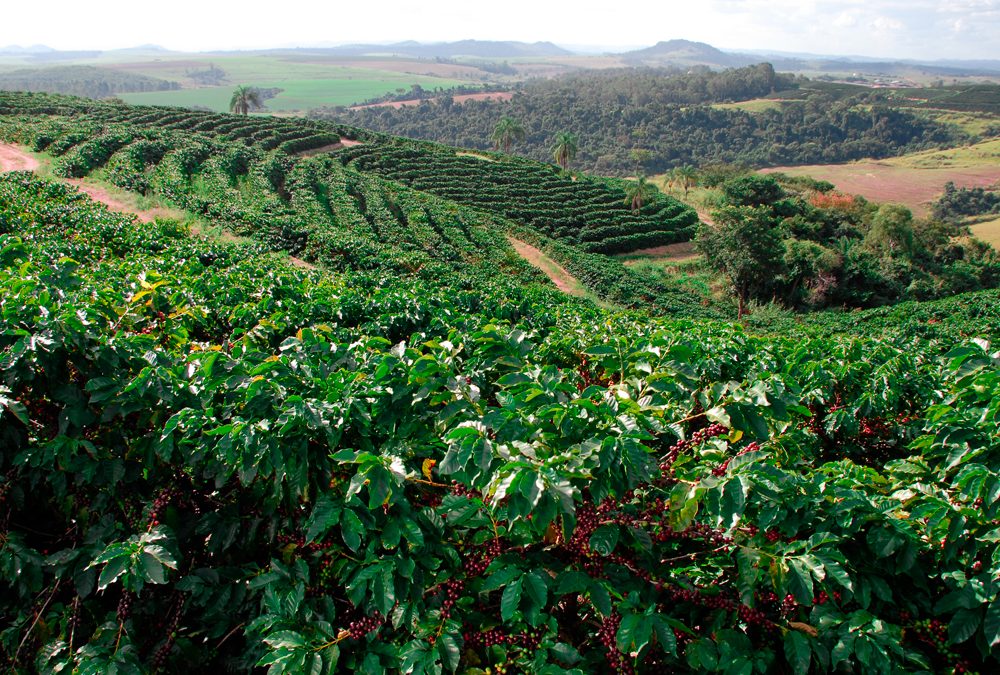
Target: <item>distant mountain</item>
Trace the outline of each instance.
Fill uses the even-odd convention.
[[[574,53],[549,42],[528,43],[513,41],[496,41],[462,40],[463,41],[430,44],[408,41],[390,44],[361,44],[337,46],[323,49],[324,52],[341,55],[389,54],[420,58],[452,58],[464,56],[482,58],[546,57],[570,55]]]
[[[761,58],[748,55],[724,52],[708,44],[679,39],[660,42],[649,48],[627,52],[621,55],[626,62],[635,65],[658,66],[694,66],[698,65],[721,68],[745,66],[760,62]]]
[[[37,54],[52,53],[56,51],[54,49],[44,45],[34,45],[27,47],[22,47],[18,45],[9,45],[4,47],[0,47],[0,54],[28,55]]]

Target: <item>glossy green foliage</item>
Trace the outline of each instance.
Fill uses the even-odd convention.
[[[144,225],[106,211],[64,186],[13,173],[0,179],[0,657],[12,671],[151,672],[201,671],[478,673],[501,667],[524,672],[931,672],[997,669],[994,645],[1000,643],[1000,550],[994,524],[1000,516],[1000,358],[986,343],[871,337],[755,338],[736,326],[610,314],[548,294],[486,289],[445,293],[384,283],[381,288],[287,266],[263,249],[206,243],[165,222]]]

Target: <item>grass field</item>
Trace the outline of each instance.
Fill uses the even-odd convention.
[[[141,58],[111,53],[90,62],[95,65],[178,82],[182,90],[121,95],[129,103],[151,105],[203,106],[216,111],[226,111],[233,88],[238,84],[285,89],[280,95],[267,102],[268,109],[277,112],[305,111],[320,106],[351,105],[398,90],[408,90],[415,84],[427,89],[449,88],[464,84],[480,84],[486,73],[467,66],[444,65],[416,59],[332,58],[301,49],[287,52],[256,54],[164,54],[157,58],[145,55]],[[211,66],[225,71],[225,78],[219,86],[203,86],[190,77],[192,72],[207,69]]]
[[[764,173],[778,171],[794,176],[804,175],[831,182],[841,191],[862,196],[873,201],[900,203],[906,205],[919,215],[927,215],[930,205],[943,191],[944,184],[950,180],[960,187],[988,187],[1000,181],[1000,138],[973,145],[954,149],[928,151],[880,161],[862,161],[836,165],[818,165],[765,169]]]
[[[1000,218],[996,218],[991,220],[972,225],[971,229],[974,236],[989,243],[1000,251]]]
[[[736,109],[754,113],[764,112],[768,110],[781,110],[783,106],[783,102],[779,100],[762,98],[745,101],[732,103],[715,104],[710,107],[717,109]]]
[[[276,97],[266,102],[267,110],[277,112],[303,111],[322,106],[352,105],[403,88],[408,90],[415,83],[426,89],[454,87],[464,83],[456,80],[359,69],[345,69],[338,73],[329,73],[327,79],[274,79],[262,80],[250,78],[239,78],[238,82],[264,88],[278,87],[285,90]],[[147,105],[204,106],[218,112],[227,111],[234,84],[227,84],[222,86],[120,95],[129,103]]]

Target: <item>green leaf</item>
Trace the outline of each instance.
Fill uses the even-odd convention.
[[[307,544],[315,541],[338,523],[340,518],[340,509],[330,497],[326,495],[322,495],[317,502],[307,522],[305,538]]]
[[[548,593],[548,584],[540,571],[535,570],[526,574],[523,578],[523,588],[538,608],[542,608],[546,605]]]
[[[722,524],[727,530],[733,527],[741,520],[746,504],[746,499],[748,491],[748,486],[743,476],[736,476],[725,485],[721,503],[721,514]]]
[[[455,636],[445,633],[440,636],[437,641],[437,648],[443,662],[448,669],[453,672],[457,670],[461,657],[461,649]]]
[[[849,591],[854,592],[854,585],[848,573],[838,561],[828,556],[818,555],[816,557],[822,562],[827,576]]]
[[[991,648],[1000,643],[1000,597],[991,603],[987,609],[984,624],[984,632],[986,640]]]
[[[522,580],[519,578],[505,587],[501,600],[501,616],[504,621],[510,621],[517,610],[520,602],[522,589]]]
[[[811,659],[811,650],[808,639],[802,632],[791,630],[785,634],[784,643],[784,650],[785,656],[795,675],[808,675]]]
[[[948,628],[950,642],[953,644],[959,644],[967,640],[974,635],[981,622],[981,614],[979,610],[962,609],[957,612],[950,623]]]
[[[677,640],[672,626],[666,618],[660,615],[653,616],[653,627],[658,643],[665,653],[675,657],[677,656]]]
[[[596,529],[589,539],[589,546],[591,550],[600,555],[605,556],[610,555],[613,551],[619,540],[620,532],[619,526],[615,524],[606,524]]]
[[[648,616],[640,614],[629,613],[622,618],[616,637],[616,642],[619,650],[626,654],[632,654],[638,652],[649,643],[652,633],[652,622]]]
[[[361,543],[364,527],[359,517],[350,509],[344,509],[341,515],[342,536],[346,545],[353,551],[357,551]]]

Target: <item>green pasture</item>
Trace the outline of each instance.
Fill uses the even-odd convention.
[[[426,89],[457,86],[463,83],[456,80],[392,73],[373,75],[374,71],[364,71],[357,68],[357,72],[343,74],[343,78],[315,79],[283,79],[259,80],[252,78],[239,78],[238,82],[264,88],[279,87],[285,91],[266,102],[267,109],[274,112],[301,111],[323,106],[349,105],[417,84]],[[221,86],[171,91],[138,93],[120,95],[129,103],[142,105],[203,106],[217,112],[228,112],[230,99],[235,83]]]

